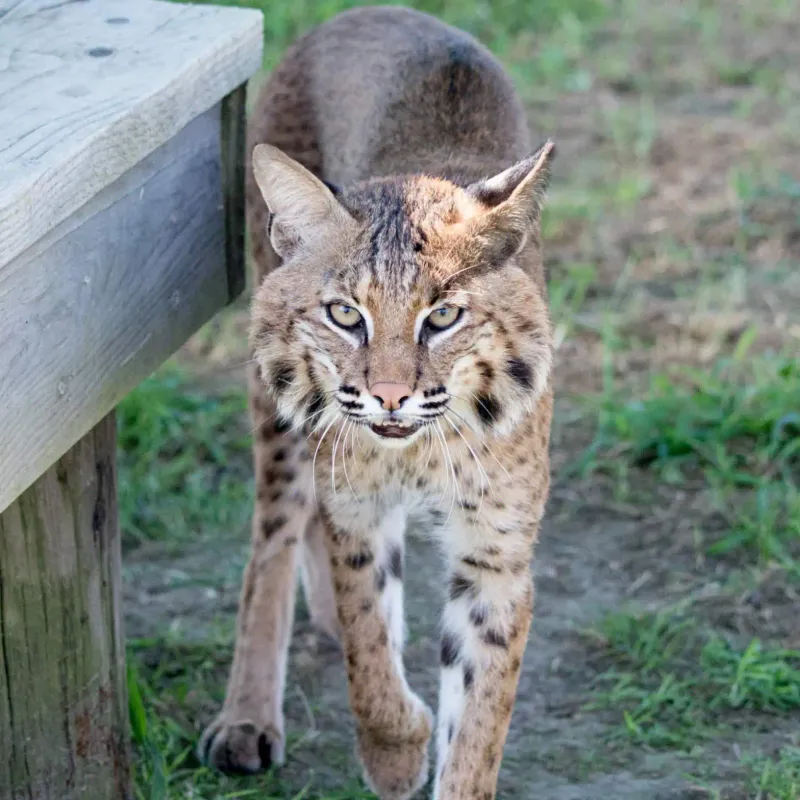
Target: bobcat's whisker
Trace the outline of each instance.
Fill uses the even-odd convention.
[[[481,439],[481,444],[492,457],[510,480],[512,479],[510,474],[506,468],[497,457],[490,446],[485,440]],[[479,436],[479,432],[461,415],[451,407],[447,409],[464,422],[475,434]],[[451,395],[450,396],[461,401],[466,403],[465,399],[457,395]]]
[[[454,463],[443,431],[441,427],[441,423],[437,420],[436,425],[445,456],[446,462],[448,465],[453,478],[453,493],[450,510],[445,525],[449,522],[453,512],[457,495],[460,504],[463,501],[455,472]]]
[[[316,484],[316,475],[315,464],[318,453],[324,439],[330,429],[336,421],[335,416],[325,429],[316,447],[312,461],[312,485],[315,501],[317,501]]]
[[[335,498],[337,494],[335,475],[335,470],[336,454],[339,442],[341,438],[344,427],[340,421],[335,436],[332,451],[332,459],[331,476],[332,490]]]
[[[492,486],[491,481],[482,464],[479,458],[471,446],[466,438],[455,423],[446,416],[445,417],[446,421],[450,424],[462,439],[472,456],[490,491],[492,490]],[[481,497],[478,512],[482,507],[485,491],[483,484],[481,486]]]
[[[428,425],[426,422],[425,432],[428,444],[427,451],[427,459],[424,466],[422,471],[426,472],[430,463],[432,457],[433,451],[433,438],[431,434],[430,429],[426,426]]]
[[[347,482],[354,499],[358,501],[358,499],[350,479],[347,467],[347,441],[348,435],[350,436],[351,446],[351,456],[355,465],[354,442],[354,432],[356,429],[356,425],[352,420],[348,420],[347,419],[343,445],[343,454],[342,458],[344,471]]]

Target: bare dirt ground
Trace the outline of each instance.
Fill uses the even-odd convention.
[[[687,735],[667,746],[633,735],[618,704],[594,702],[609,670],[621,666],[603,631],[608,614],[656,612],[681,606],[699,624],[743,648],[754,637],[783,649],[800,648],[800,581],[784,566],[743,553],[713,558],[705,547],[724,526],[703,481],[693,474],[676,483],[634,465],[624,473],[579,475],[570,470],[593,440],[598,406],[584,402],[614,381],[614,397],[637,397],[653,373],[683,364],[707,370],[749,336],[748,358],[777,350],[800,354],[800,10],[795,3],[699,2],[615,4],[615,12],[589,28],[567,22],[542,42],[522,38],[503,56],[517,70],[535,128],[557,139],[559,158],[545,236],[560,343],[556,376],[559,397],[553,448],[555,482],[535,561],[537,580],[536,612],[497,796],[522,800],[671,800],[706,797],[791,799],[791,795],[758,788],[749,758],[775,758],[780,748],[799,745],[800,715],[796,706],[778,714],[748,707],[717,717],[709,735]],[[200,731],[222,696],[248,533],[237,528],[224,538],[153,542],[131,549],[126,558],[126,633],[139,641],[136,662],[158,676],[166,708],[185,729]],[[300,599],[287,688],[289,758],[270,797],[323,797],[358,786],[344,676],[339,653],[311,630]],[[410,682],[435,707],[441,567],[433,547],[420,541],[409,545],[407,601],[411,633],[406,658]],[[236,384],[246,358],[244,305],[211,324],[186,347],[179,360],[207,380]],[[546,81],[526,83],[526,60],[547,64],[547,47],[562,54]],[[231,797],[221,789],[195,797]],[[185,680],[195,667],[202,680]]]

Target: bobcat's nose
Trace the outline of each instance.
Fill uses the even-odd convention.
[[[379,402],[384,410],[389,411],[394,411],[399,409],[402,405],[412,394],[412,390],[407,385],[400,383],[383,382],[374,384],[370,387],[369,391]]]

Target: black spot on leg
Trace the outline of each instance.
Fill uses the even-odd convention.
[[[472,665],[468,664],[464,665],[463,679],[464,691],[469,691],[474,683],[474,669]]]
[[[484,642],[489,645],[498,647],[502,649],[508,649],[508,643],[504,635],[500,632],[493,629],[488,629],[482,638]]]
[[[453,722],[449,723],[447,739],[449,745],[451,743],[454,736],[455,730]]]
[[[294,381],[295,374],[295,370],[291,363],[284,361],[278,361],[272,368],[270,374],[270,381],[276,392],[280,394],[288,389]]]
[[[452,576],[450,583],[449,596],[452,602],[466,595],[474,595],[476,588],[474,583],[462,575],[457,573]]]
[[[503,571],[501,567],[494,565],[487,561],[470,557],[465,557],[461,559],[462,563],[475,569],[485,570],[497,573],[501,573]]]
[[[274,518],[261,520],[261,531],[264,538],[268,539],[287,524],[288,520],[285,516],[281,515]]]
[[[470,611],[469,618],[472,624],[479,628],[481,626],[486,622],[488,614],[487,608],[483,605],[479,604],[473,607]]]
[[[456,663],[460,655],[461,641],[455,634],[446,631],[443,635],[441,645],[441,650],[440,659],[443,667],[451,667]]]
[[[383,592],[386,587],[387,579],[387,572],[385,568],[381,568],[377,570],[375,577],[375,586],[378,592]]]
[[[490,394],[484,394],[476,397],[474,401],[474,407],[477,415],[486,426],[490,425],[496,422],[501,412],[501,406],[497,398]]]
[[[389,556],[389,573],[395,578],[402,581],[403,575],[403,554],[400,547],[395,546],[391,548]]]
[[[374,556],[372,552],[366,549],[361,552],[347,555],[344,559],[345,564],[352,569],[357,570],[363,569],[374,561]]]
[[[525,362],[517,358],[510,358],[507,363],[507,370],[510,376],[522,387],[528,389],[532,388],[533,382],[533,376],[531,367]]]

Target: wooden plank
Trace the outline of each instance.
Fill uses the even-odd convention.
[[[0,0],[0,111],[0,269],[102,190],[248,79],[261,66],[263,41],[262,15],[259,11],[136,0],[81,0],[73,3],[48,0]]]
[[[230,301],[234,300],[244,290],[246,281],[245,262],[245,163],[247,87],[243,85],[226,97],[222,104],[222,131],[221,135],[222,155],[222,183],[225,208],[226,252],[226,262]]]
[[[185,130],[96,197],[37,244],[0,271],[0,511],[11,502],[207,320],[230,300],[225,264],[225,232],[220,170],[220,106],[193,121]]]
[[[0,516],[0,705],[0,735],[4,757],[0,761],[0,800],[31,798],[39,800],[123,800],[129,796],[129,761],[127,731],[127,695],[120,604],[120,547],[116,508],[115,421],[111,413]]]

